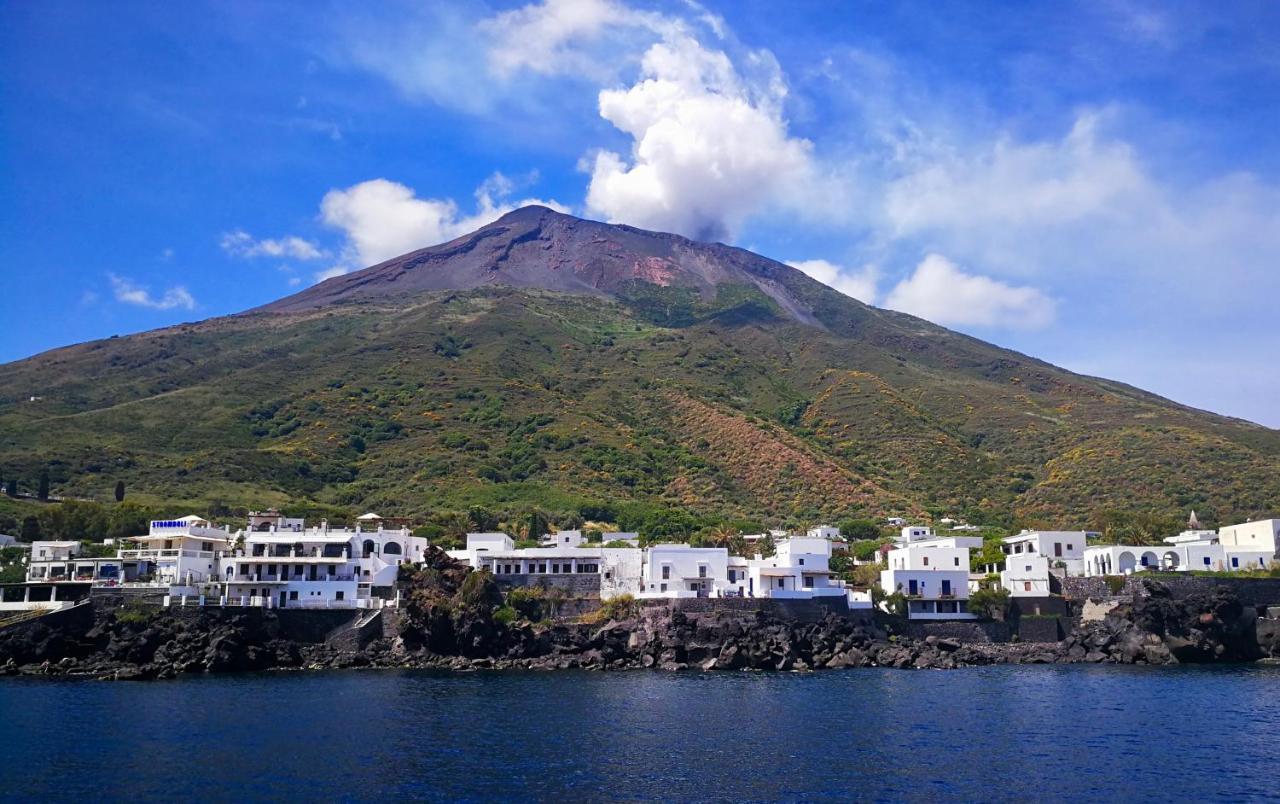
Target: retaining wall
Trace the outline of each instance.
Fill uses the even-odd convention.
[[[1071,577],[1062,579],[1064,597],[1080,601],[1091,598],[1102,599],[1114,597],[1145,596],[1142,580],[1147,579],[1158,581],[1170,589],[1175,598],[1181,598],[1198,593],[1211,593],[1215,588],[1225,586],[1235,592],[1245,605],[1263,608],[1267,606],[1280,604],[1280,578],[1250,578],[1205,576],[1186,574],[1137,573],[1124,577],[1124,584],[1114,593],[1106,578],[1098,577]]]
[[[581,574],[509,574],[493,575],[494,579],[502,588],[525,587],[561,588],[571,597],[588,598],[599,598],[600,588],[600,575],[595,573],[585,573]]]
[[[730,611],[751,613],[762,612],[782,619],[807,622],[816,622],[831,614],[859,619],[872,619],[870,610],[850,610],[844,597],[826,598],[799,599],[745,598],[697,598],[653,599],[640,601],[644,607],[666,607],[686,613],[704,613]]]
[[[1011,640],[1012,629],[1009,623],[996,621],[969,621],[955,620],[930,622],[914,621],[904,621],[899,624],[897,630],[916,639],[923,639],[929,636],[935,636],[941,638],[950,638],[969,643],[1003,643]]]

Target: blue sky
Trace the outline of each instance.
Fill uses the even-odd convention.
[[[369,10],[339,3],[198,3],[7,3],[0,6],[0,265],[6,322],[0,361],[22,358],[56,346],[244,310],[339,273],[468,231],[526,200],[550,203],[577,214],[732,242],[789,262],[863,301],[900,309],[1083,372],[1123,380],[1192,405],[1280,427],[1280,133],[1280,6],[1270,3],[1148,3],[1125,0],[1040,3],[649,3],[597,0],[532,3],[390,3]]]

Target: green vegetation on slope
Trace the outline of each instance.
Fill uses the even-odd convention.
[[[130,503],[168,510],[291,506],[340,517],[358,509],[417,516],[484,506],[513,517],[536,507],[565,517],[607,508],[610,520],[690,532],[736,518],[801,525],[829,519],[951,513],[980,524],[1085,527],[1106,510],[1176,513],[1193,506],[1206,520],[1224,521],[1262,514],[1280,501],[1280,433],[1183,408],[1123,386],[1084,378],[912,319],[824,297],[815,307],[828,332],[786,320],[760,291],[726,285],[712,302],[646,285],[621,303],[535,291],[492,289],[425,295],[393,306],[347,305],[296,315],[252,314],[76,346],[0,367],[0,478],[19,477],[24,490],[34,490],[41,470],[49,470],[53,494],[110,501],[116,483],[124,480]]]

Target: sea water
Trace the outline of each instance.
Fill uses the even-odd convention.
[[[169,800],[173,801],[466,799],[471,800],[613,800],[1154,801],[1263,800],[1280,795],[1280,666],[1201,667],[1000,666],[940,672],[864,669],[803,674],[751,673],[575,672],[454,674],[382,671],[224,675],[159,682],[114,682],[0,678],[0,799],[18,801]]]

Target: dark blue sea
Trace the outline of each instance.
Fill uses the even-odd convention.
[[[1178,668],[1004,666],[942,673],[865,669],[808,674],[524,673],[447,674],[372,671],[228,676],[145,683],[0,679],[0,798],[7,801],[488,800],[602,800],[1159,801],[1266,800],[1280,796],[1280,667]]]

